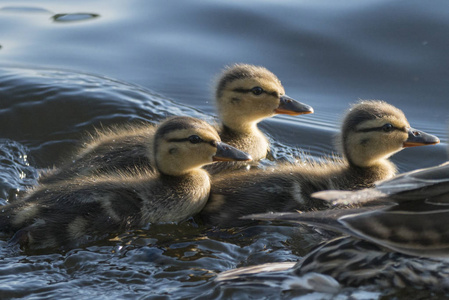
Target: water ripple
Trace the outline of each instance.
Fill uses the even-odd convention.
[[[24,146],[17,142],[6,139],[0,139],[0,205],[4,205],[9,201],[14,201],[18,195],[29,187],[35,184],[38,176],[36,169],[29,164],[28,155],[29,150]]]
[[[57,14],[52,16],[52,19],[56,22],[63,22],[61,23],[73,22],[84,21],[98,18],[101,16],[99,14],[91,13],[60,13],[62,14]]]
[[[47,167],[57,163],[65,156],[72,151],[86,131],[90,131],[95,127],[107,126],[113,124],[141,121],[156,123],[165,118],[174,114],[187,115],[212,119],[199,111],[185,105],[176,104],[172,101],[162,96],[141,87],[110,78],[62,70],[3,67],[0,71],[0,117],[6,126],[0,127],[0,136],[21,142],[28,146],[39,167]]]

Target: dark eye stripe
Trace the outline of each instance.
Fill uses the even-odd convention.
[[[242,93],[251,93],[252,91],[252,89],[236,88],[232,90],[235,92]],[[264,90],[261,92],[269,95],[270,95],[274,97],[278,97],[278,96],[277,92],[269,92]]]
[[[238,88],[236,88],[232,91],[240,93],[249,93],[253,91],[250,89]],[[263,92],[265,92],[264,90]]]
[[[181,139],[170,139],[166,141],[168,142],[190,142],[190,139],[188,138],[183,138]],[[202,141],[199,142],[202,143],[207,143],[215,147],[216,147],[216,145],[212,143],[215,143],[215,141],[206,141],[202,140]]]
[[[365,132],[380,131],[384,131],[384,127],[382,125],[381,127],[377,127],[369,128],[364,129],[356,130],[356,132]],[[406,130],[404,129],[399,128],[395,127],[392,127],[390,132],[394,130],[402,131],[406,132]]]
[[[188,138],[184,138],[182,139],[172,139],[166,140],[169,142],[185,142],[190,140]]]

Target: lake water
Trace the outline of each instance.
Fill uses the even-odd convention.
[[[142,0],[44,1],[1,1],[0,10],[0,202],[13,201],[26,187],[34,184],[39,169],[56,165],[74,150],[85,133],[95,127],[143,119],[155,123],[169,115],[188,115],[210,120],[215,116],[212,98],[214,79],[224,66],[238,62],[265,66],[281,79],[288,95],[314,107],[315,114],[297,117],[279,116],[261,123],[260,127],[271,137],[276,157],[289,159],[301,149],[316,157],[336,151],[332,143],[342,115],[349,105],[360,99],[382,99],[402,109],[413,127],[439,136],[442,143],[435,146],[406,149],[392,158],[402,172],[446,162],[449,103],[449,7],[446,1],[357,1],[308,0],[216,1],[146,1]],[[178,225],[161,225],[126,233],[114,239],[59,253],[23,252],[10,248],[5,240],[0,240],[0,298],[26,297],[30,299],[51,298],[103,299],[226,298],[288,298],[292,296],[277,289],[260,287],[219,286],[213,280],[217,273],[238,267],[276,261],[295,261],[317,243],[316,236],[306,228],[264,225],[224,230],[205,228],[188,221]],[[392,292],[361,289],[345,289],[338,295],[304,295],[310,299],[329,297],[377,298]],[[431,296],[423,292],[417,298]]]

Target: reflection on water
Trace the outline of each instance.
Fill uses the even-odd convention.
[[[402,1],[351,1],[340,4],[334,1],[190,1],[188,5],[180,1],[93,1],[81,0],[76,3],[41,1],[38,7],[17,4],[0,7],[0,121],[0,204],[15,200],[17,193],[34,184],[38,169],[55,166],[81,144],[86,131],[112,124],[139,121],[155,123],[171,115],[188,115],[214,122],[213,79],[227,63],[243,62],[264,65],[281,79],[288,95],[313,106],[316,114],[296,117],[278,116],[259,125],[272,141],[274,158],[293,161],[299,154],[316,157],[338,151],[333,143],[339,127],[339,120],[350,104],[360,99],[383,99],[403,110],[413,127],[439,136],[443,142],[437,146],[406,149],[392,158],[402,172],[446,161],[449,79],[446,37],[449,27],[448,12],[440,8],[447,2],[435,1],[433,5],[410,1],[405,8]],[[291,298],[296,295],[275,289],[258,287],[221,286],[212,281],[217,273],[237,267],[277,261],[295,261],[308,252],[311,247],[325,238],[310,228],[268,224],[223,230],[207,228],[191,219],[178,225],[169,224],[155,225],[63,253],[25,252],[10,247],[5,240],[0,240],[0,294],[4,298],[31,296],[41,298],[136,298],[158,296],[205,299],[239,297]],[[344,289],[337,295],[309,295],[313,297],[332,297],[377,298],[390,293],[399,298],[409,298],[411,293],[361,289]],[[417,292],[414,297],[428,298],[428,291]]]

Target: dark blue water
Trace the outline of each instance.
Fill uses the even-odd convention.
[[[342,113],[357,99],[383,99],[403,110],[413,127],[439,136],[443,142],[436,146],[406,149],[392,158],[402,171],[435,165],[446,160],[449,107],[449,8],[446,1],[292,1],[129,1],[103,1],[54,2],[4,1],[0,5],[0,203],[12,201],[28,186],[34,185],[38,169],[53,166],[70,155],[86,132],[95,127],[138,120],[144,120],[155,123],[169,115],[189,115],[209,120],[214,119],[213,86],[215,77],[225,65],[240,62],[266,66],[281,79],[288,95],[313,106],[316,114],[297,117],[281,116],[262,122],[261,128],[271,137],[276,157],[290,159],[303,150],[315,157],[335,151],[333,141]],[[112,240],[100,242],[64,253],[21,252],[8,246],[5,240],[0,240],[0,297],[103,299],[129,298],[218,298],[222,297],[289,298],[283,291],[268,288],[242,289],[237,286],[219,286],[213,280],[217,273],[237,267],[276,261],[293,261],[305,254],[318,238],[306,229],[286,226],[266,226],[217,230],[207,229],[188,221],[179,225],[162,225],[123,234]],[[361,290],[343,290],[339,297],[377,298],[390,292]]]

